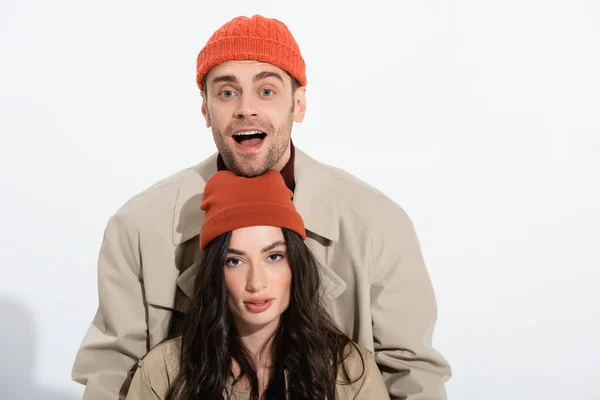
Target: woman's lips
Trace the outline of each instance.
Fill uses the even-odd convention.
[[[245,306],[247,310],[253,313],[261,313],[265,311],[271,306],[273,299],[264,299],[256,300],[252,299],[254,300],[244,302]]]

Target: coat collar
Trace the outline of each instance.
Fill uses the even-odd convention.
[[[337,221],[338,217],[334,199],[333,179],[326,168],[296,147],[294,171],[296,183],[293,202],[304,221],[306,230],[331,241],[338,241],[339,234]],[[215,153],[203,162],[189,169],[183,176],[175,204],[172,235],[174,245],[178,245],[198,235],[204,219],[204,213],[200,208],[204,188],[207,180],[217,172],[217,154]]]

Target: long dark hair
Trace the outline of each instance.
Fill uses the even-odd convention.
[[[320,275],[317,261],[300,236],[293,231],[282,228],[292,275],[290,302],[286,311],[281,315],[279,325],[272,339],[272,376],[282,377],[286,372],[290,400],[312,400],[335,399],[336,382],[347,384],[353,382],[344,365],[344,361],[355,344],[335,326],[320,300]],[[231,232],[220,235],[205,248],[195,283],[194,298],[184,319],[181,333],[182,339],[179,374],[172,382],[166,400],[224,399],[228,382],[232,377],[232,358],[240,365],[240,378],[245,376],[251,384],[250,400],[259,400],[258,378],[249,354],[238,337],[228,305],[224,270]],[[276,384],[277,379],[272,378],[268,391]]]

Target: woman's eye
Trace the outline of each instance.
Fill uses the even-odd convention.
[[[225,264],[227,265],[225,266],[233,267],[238,266],[241,264],[241,260],[234,258],[230,258],[232,259],[228,259]]]
[[[282,259],[283,257],[283,255],[279,254],[273,254],[268,257],[269,261],[274,262],[276,262]]]

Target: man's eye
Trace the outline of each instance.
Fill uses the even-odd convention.
[[[233,95],[233,91],[229,90],[225,90],[221,92],[221,95],[224,97],[232,97]]]
[[[271,89],[263,89],[261,92],[263,96],[269,97],[273,95],[274,93],[275,92]]]

